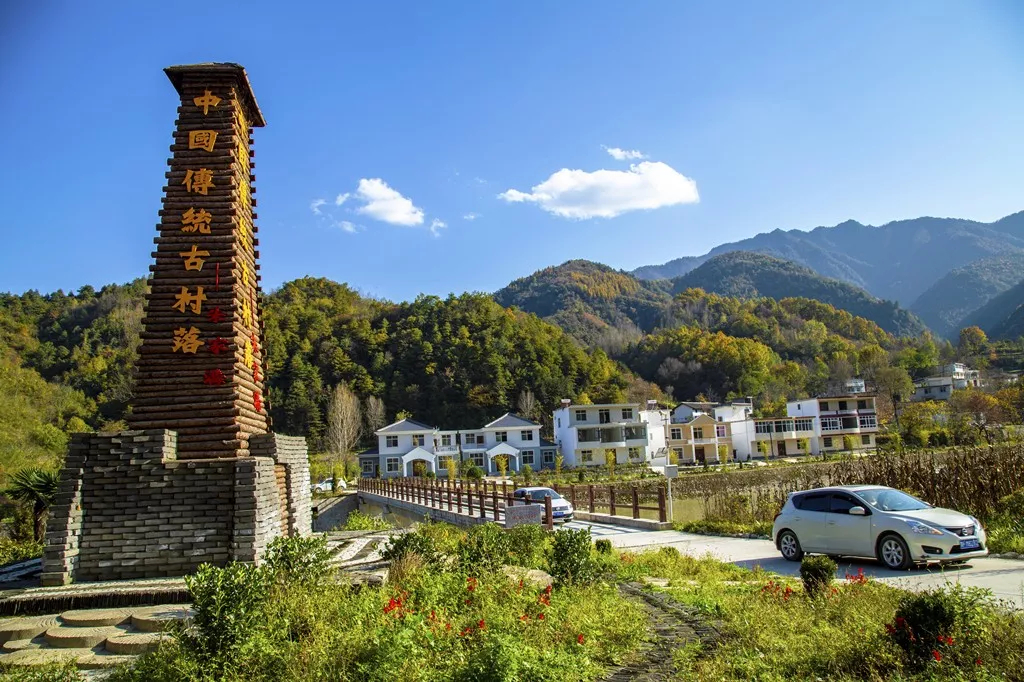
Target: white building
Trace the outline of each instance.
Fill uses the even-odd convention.
[[[810,418],[813,433],[807,434],[808,428],[797,428],[796,438],[812,437],[812,453],[867,449],[875,446],[875,436],[878,431],[878,422],[874,395],[858,393],[849,395],[815,398],[787,403],[787,415],[797,420]],[[806,427],[807,422],[793,425]]]
[[[915,391],[910,401],[948,400],[954,391],[969,388],[981,388],[982,382],[979,371],[970,368],[963,363],[956,362],[942,366],[938,374],[915,382]]]
[[[375,431],[379,445],[358,454],[363,477],[393,477],[421,475],[432,472],[438,475],[445,475],[449,460],[468,460],[479,466],[488,474],[497,474],[500,470],[496,458],[501,455],[507,458],[507,472],[519,472],[524,465],[530,465],[534,470],[555,467],[556,445],[540,438],[540,424],[509,413],[477,429],[467,430],[440,430],[410,419],[404,419]]]
[[[703,415],[711,415],[716,406],[716,403],[708,402],[680,402],[671,412],[671,423],[688,423],[698,416]]]
[[[568,400],[563,400],[561,408],[553,412],[555,441],[564,459],[565,466],[599,466],[613,460],[617,463],[650,463],[654,458],[667,456],[665,427],[670,421],[670,411],[657,409],[656,403],[649,401],[644,410],[639,403],[588,405],[573,404]]]

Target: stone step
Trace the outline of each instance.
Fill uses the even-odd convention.
[[[144,632],[160,632],[167,629],[172,622],[189,620],[195,613],[189,606],[170,604],[132,609],[132,615],[131,622],[134,627]]]
[[[131,618],[131,611],[124,609],[85,609],[83,610],[70,610],[59,614],[63,625],[73,627],[97,627],[118,625],[129,622]]]
[[[11,652],[26,649],[37,649],[46,645],[45,638],[40,636],[32,639],[9,640],[0,647],[0,651],[7,652]],[[0,657],[0,663],[4,659]]]
[[[42,634],[48,629],[59,624],[57,616],[36,616],[12,618],[0,621],[0,643],[15,640],[31,639]]]
[[[114,654],[85,648],[44,648],[23,649],[0,656],[0,663],[13,667],[39,667],[57,663],[62,663],[70,659],[74,660],[77,666],[82,669],[92,669],[111,668],[124,664],[130,663],[134,660],[135,656]]]
[[[68,627],[60,625],[46,629],[45,638],[49,645],[56,648],[73,649],[87,649],[98,645],[104,642],[109,638],[123,634],[128,630],[115,626],[89,627]]]
[[[155,649],[160,645],[161,641],[169,640],[170,636],[157,632],[144,632],[140,633],[128,633],[108,638],[103,647],[112,654],[135,655],[143,654]]]

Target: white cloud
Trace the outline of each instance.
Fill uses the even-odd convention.
[[[480,214],[472,212],[463,215],[463,220],[469,221],[473,221],[480,217]]]
[[[363,206],[357,209],[358,213],[369,216],[377,220],[395,225],[410,226],[421,225],[424,221],[424,212],[413,204],[411,200],[403,196],[380,178],[367,179],[363,178],[359,182],[355,195],[356,199],[365,202]]]
[[[429,226],[429,230],[434,237],[440,237],[440,230],[448,227],[445,222],[435,218],[431,222]]]
[[[341,221],[336,224],[343,230],[348,233],[356,233],[358,230],[356,225],[349,221]]]
[[[350,193],[337,194],[334,202],[335,206],[340,206],[344,204],[346,200],[350,197]]]
[[[611,156],[617,160],[637,160],[646,158],[646,155],[637,150],[626,150],[615,147],[602,146],[607,152]]]
[[[611,218],[630,211],[655,209],[680,204],[697,203],[699,199],[696,183],[663,162],[644,162],[632,165],[628,171],[602,169],[592,172],[563,168],[527,192],[511,189],[497,196],[509,202],[530,202],[557,216],[576,219],[587,219],[597,217]]]
[[[311,211],[316,215],[322,215],[322,211],[319,208],[327,203],[324,199],[315,199],[310,205]]]

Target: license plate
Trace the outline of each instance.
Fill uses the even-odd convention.
[[[565,514],[565,512],[553,512],[554,516],[558,517],[566,515]]]
[[[960,541],[960,549],[976,549],[980,546],[980,542],[976,539],[966,539]]]

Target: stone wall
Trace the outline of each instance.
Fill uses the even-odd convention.
[[[282,534],[308,534],[311,528],[309,473],[304,439],[265,434],[254,439],[260,455],[236,458],[177,460],[175,431],[148,430],[73,435],[62,476],[60,491],[51,510],[44,555],[43,585],[61,585],[69,582],[179,576],[193,572],[202,563],[224,564],[229,560],[256,562],[271,540]],[[282,501],[274,475],[276,463],[285,465],[288,499]],[[282,511],[288,509],[288,529],[282,528]]]

